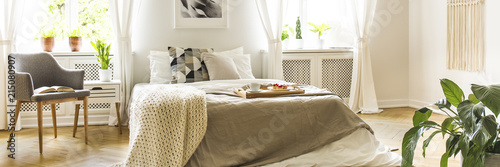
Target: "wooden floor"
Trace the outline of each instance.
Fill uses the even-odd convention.
[[[16,150],[15,159],[8,158],[9,150],[0,151],[0,166],[94,166],[108,166],[112,164],[124,161],[127,155],[129,130],[125,127],[122,135],[120,135],[117,127],[101,126],[89,126],[89,140],[88,145],[85,145],[84,138],[83,127],[79,127],[76,138],[72,137],[72,127],[62,127],[58,128],[58,138],[53,138],[53,128],[44,128],[44,153],[39,155],[38,146],[38,136],[37,129],[24,129],[16,133]],[[385,109],[381,114],[365,115],[359,115],[374,128],[376,137],[385,144],[393,148],[401,148],[401,142],[405,132],[411,127],[411,120],[414,110],[409,108],[396,108],[392,109]],[[415,166],[419,167],[432,166],[439,166],[439,160],[445,148],[445,141],[436,135],[435,139],[440,139],[432,142],[427,150],[427,155],[425,159],[421,155],[421,144],[423,140],[420,141],[415,154]],[[8,141],[8,133],[5,131],[0,131],[0,141]],[[446,117],[436,114],[430,118],[440,122]],[[450,159],[449,166],[459,166],[459,160]],[[6,142],[1,142],[5,144],[3,147],[6,149]],[[397,153],[402,154],[400,149]],[[426,133],[425,137],[431,133]]]
[[[409,108],[393,108],[389,109],[384,109],[383,113],[375,114],[357,114],[370,125],[374,131],[377,139],[386,145],[392,148],[398,148],[397,153],[401,155],[401,147],[403,138],[406,131],[413,127],[412,123],[412,119],[415,109]],[[414,166],[419,167],[436,167],[440,166],[440,160],[442,155],[445,151],[446,144],[446,140],[441,137],[443,136],[436,135],[433,140],[426,149],[426,157],[422,157],[422,143],[433,131],[424,132],[424,137],[421,137],[415,151]],[[448,162],[449,167],[460,167],[460,162],[458,154],[456,158],[450,158]],[[447,117],[439,114],[433,114],[430,119],[440,124]]]

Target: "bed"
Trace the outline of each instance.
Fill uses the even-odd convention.
[[[376,140],[370,127],[346,106],[343,100],[331,92],[308,85],[298,85],[305,93],[278,97],[246,99],[238,96],[232,91],[236,88],[241,88],[251,83],[266,85],[273,83],[293,85],[280,80],[254,79],[250,63],[250,55],[243,53],[243,47],[217,53],[210,49],[168,47],[168,51],[152,51],[149,57],[151,73],[150,83],[135,84],[129,103],[130,127],[130,139],[128,159],[118,166],[185,166],[189,167],[208,166],[266,166],[270,167],[295,166],[399,166],[402,157],[390,151],[391,149]]]
[[[245,99],[237,96],[231,91],[235,88],[240,88],[251,82],[266,83],[281,83],[285,81],[258,79],[240,79],[238,80],[230,80],[208,81],[180,84],[192,87],[206,92],[206,112],[208,118],[206,132],[201,142],[185,166],[288,166],[294,165],[303,166],[395,166],[399,165],[401,158],[395,153],[390,152],[390,149],[376,140],[370,127],[347,107],[342,99],[335,95],[328,95],[328,91],[311,86],[301,85],[310,95],[284,97]],[[134,87],[131,100],[136,100],[157,84],[139,84]]]

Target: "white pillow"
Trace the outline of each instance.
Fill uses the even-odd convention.
[[[168,50],[167,52],[161,51],[151,50],[149,55],[148,57],[150,60],[150,71],[151,69],[150,78],[150,83],[155,84],[169,84],[172,80],[172,76],[170,64],[171,62],[170,56]]]
[[[228,56],[232,58],[236,66],[241,79],[255,79],[255,77],[253,76],[251,64],[251,59],[249,54],[243,54],[243,47],[239,47],[237,48],[225,51],[217,52],[215,52],[216,54],[221,55]]]
[[[221,80],[236,79],[240,79],[240,77],[236,66],[232,58],[227,56],[221,55],[214,53],[208,53],[204,52],[201,56],[206,65],[210,80]]]
[[[234,49],[218,52],[215,52],[215,53],[223,55],[239,55],[244,54],[244,52],[243,54],[244,50],[242,46]]]
[[[240,76],[240,79],[255,79],[255,77],[253,76],[251,64],[251,58],[250,54],[243,54],[239,55],[233,55],[230,57],[234,59],[233,60],[236,66]]]

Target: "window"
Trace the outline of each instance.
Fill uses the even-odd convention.
[[[301,25],[302,39],[309,40],[318,39],[318,34],[309,30],[313,27],[307,23],[320,24],[328,24],[332,27],[320,38],[326,40],[326,47],[339,46],[350,46],[353,44],[352,21],[352,17],[349,2],[349,0],[290,0],[288,3],[288,9],[283,23],[294,29],[294,33],[289,34],[291,39],[295,38],[295,32],[297,17],[300,17]],[[284,28],[285,31],[290,28]],[[307,48],[307,42],[305,47]]]
[[[70,52],[68,41],[68,35],[74,30],[79,29],[81,34],[83,43],[80,51],[87,52],[94,51],[89,42],[98,39],[104,40],[110,42],[115,38],[112,30],[109,9],[109,0],[49,0],[45,1],[33,0],[27,0],[26,3],[37,4],[39,5],[26,5],[20,27],[21,32],[19,34],[17,46],[20,51],[41,51],[40,40],[41,33],[54,32],[56,35],[56,43],[53,52]]]

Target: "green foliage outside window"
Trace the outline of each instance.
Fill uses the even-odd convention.
[[[99,40],[104,41],[110,41],[114,39],[113,32],[111,28],[111,23],[109,11],[109,0],[78,0],[78,13],[79,17],[78,20],[78,24],[81,28],[82,37],[87,39],[91,41]]]
[[[78,28],[82,37],[88,40],[93,41],[97,40],[108,41],[115,39],[111,27],[111,23],[109,11],[109,0],[78,0],[78,23],[76,28]],[[48,16],[47,20],[45,24],[41,25],[40,31],[37,35],[37,38],[43,36],[49,32],[53,34],[57,37],[61,38],[66,37],[62,34],[68,34],[68,36],[72,34],[71,30],[68,29],[68,23],[66,23],[66,17],[65,8],[68,7],[65,3],[65,0],[49,0],[47,8]]]

